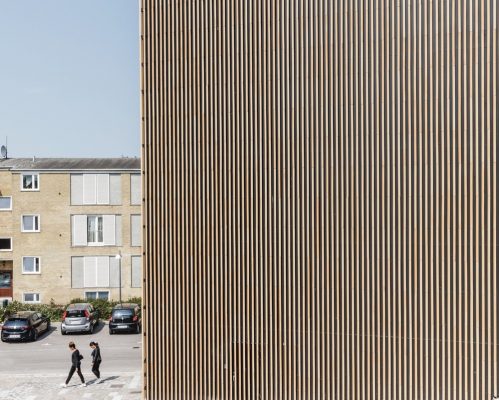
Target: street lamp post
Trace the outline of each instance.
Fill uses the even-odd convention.
[[[119,262],[119,302],[121,305],[122,301],[122,292],[121,285],[122,287],[121,276],[121,257],[122,259],[121,251],[119,251],[117,255],[115,257]]]

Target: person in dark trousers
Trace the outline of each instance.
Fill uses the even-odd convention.
[[[91,341],[90,346],[92,349],[91,358],[92,356],[92,371],[97,378],[96,382],[94,383],[98,383],[101,381],[99,368],[102,361],[101,355],[100,352],[100,348],[97,342]]]
[[[69,344],[69,348],[71,351],[71,359],[72,365],[65,383],[60,386],[67,387],[75,371],[76,371],[81,380],[81,387],[85,387],[86,385],[84,378],[81,372],[81,360],[84,358],[81,355],[74,342],[70,341]]]

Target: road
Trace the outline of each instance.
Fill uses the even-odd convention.
[[[107,327],[102,322],[93,334],[76,334],[60,335],[60,323],[53,324],[51,331],[43,335],[35,342],[11,343],[0,343],[0,399],[6,400],[71,399],[140,400],[141,380],[142,336],[138,334],[123,334],[109,335]],[[82,362],[82,371],[88,385],[85,389],[77,386],[80,382],[76,373],[67,389],[63,389],[58,386],[64,382],[71,364],[68,346],[69,341],[74,341],[84,358]],[[93,382],[95,378],[91,371],[90,341],[95,341],[99,343],[103,360],[101,367],[103,382],[97,385]]]

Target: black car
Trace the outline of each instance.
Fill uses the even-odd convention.
[[[38,312],[28,311],[23,312],[19,312],[8,317],[3,324],[1,332],[1,339],[3,342],[8,341],[16,341],[29,340],[36,341],[39,336],[50,329],[50,320]]]
[[[140,333],[141,329],[141,319],[140,308],[137,304],[129,303],[124,303],[116,305],[113,309],[111,316],[109,319],[109,333],[113,334],[116,332],[129,332]]]

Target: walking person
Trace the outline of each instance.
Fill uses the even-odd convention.
[[[100,348],[97,342],[91,341],[90,346],[92,349],[91,358],[92,356],[92,371],[97,378],[96,382],[94,383],[98,383],[101,381],[99,368],[102,361],[101,355],[100,352]]]
[[[75,371],[76,371],[81,380],[81,387],[87,387],[83,376],[81,372],[81,361],[83,358],[79,351],[76,347],[75,343],[71,341],[69,344],[69,348],[71,352],[71,359],[72,365],[65,383],[60,386],[67,387]]]

